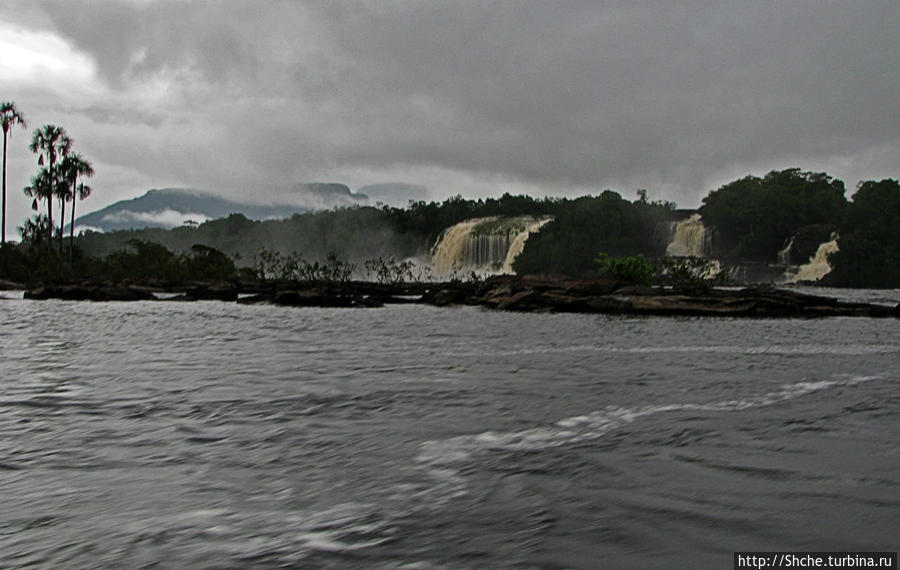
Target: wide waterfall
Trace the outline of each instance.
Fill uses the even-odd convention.
[[[459,223],[445,230],[432,251],[432,266],[437,275],[451,275],[455,273],[473,271],[477,273],[513,273],[512,264],[517,256],[521,253],[530,234],[537,231],[552,219],[527,216],[517,217],[491,217],[471,219]]]
[[[687,219],[672,224],[672,234],[671,239],[666,249],[666,255],[676,257],[684,257],[688,256],[705,257],[709,255],[710,249],[711,235],[701,220],[700,213],[695,213]]]
[[[818,281],[828,274],[832,269],[828,261],[828,255],[838,251],[837,235],[833,234],[831,240],[821,243],[817,249],[816,253],[811,257],[807,263],[799,267],[796,273],[785,273],[786,281],[792,283],[801,282]]]

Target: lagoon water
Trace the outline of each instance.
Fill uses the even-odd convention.
[[[734,550],[896,551],[900,534],[900,326],[893,319],[754,320],[513,314],[470,308],[295,309],[207,302],[90,303],[24,300],[14,294],[0,303],[0,566],[211,568],[236,567],[358,568],[601,568],[730,567]],[[900,294],[890,291],[849,294],[895,304]]]

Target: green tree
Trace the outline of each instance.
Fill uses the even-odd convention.
[[[197,279],[226,279],[232,277],[236,274],[236,269],[232,260],[226,255],[217,249],[200,244],[194,244],[191,248],[192,255],[184,259],[184,261],[188,278]]]
[[[780,171],[773,171],[762,177],[749,176],[725,185],[706,196],[699,211],[705,222],[715,228],[720,252],[727,259],[753,259],[774,262],[785,241],[802,227],[817,224],[838,225],[847,203],[844,193],[844,183],[824,173],[804,172],[797,167]]]
[[[48,177],[50,182],[49,191],[46,196],[48,211],[48,219],[50,223],[49,234],[49,247],[52,248],[53,219],[52,214],[52,198],[58,194],[57,189],[59,182],[59,177],[56,166],[58,159],[68,154],[73,141],[62,127],[48,124],[35,130],[29,147],[32,152],[39,155],[38,166],[47,165]]]
[[[35,214],[33,218],[26,219],[23,225],[18,228],[19,233],[22,239],[22,243],[32,249],[36,249],[42,246],[43,239],[46,237],[49,221],[45,215]]]
[[[33,199],[31,204],[32,210],[37,211],[39,207],[39,201],[42,200],[52,199],[54,183],[51,179],[50,171],[43,167],[31,180],[31,184],[23,189],[24,193]]]
[[[2,223],[0,223],[0,245],[5,245],[6,209],[7,195],[6,182],[7,143],[9,134],[14,125],[19,124],[22,128],[26,128],[24,117],[16,108],[13,102],[4,102],[0,104],[0,125],[3,131],[2,179]]]
[[[184,278],[185,269],[181,259],[162,245],[155,242],[133,239],[127,242],[128,248],[109,254],[105,259],[109,276],[115,280],[127,279],[132,280],[160,279],[170,281],[178,281]]]
[[[900,183],[892,178],[879,181],[867,181],[861,182],[839,227],[838,251],[828,257],[833,270],[826,278],[831,283],[842,286],[888,287],[893,288],[900,287],[900,217]]]
[[[662,254],[665,246],[655,236],[658,225],[671,219],[672,210],[666,204],[627,201],[615,192],[607,190],[599,196],[584,196],[572,200],[564,199],[547,205],[553,207],[548,213],[554,215],[555,219],[529,238],[522,253],[515,260],[513,267],[517,274],[540,273],[576,276],[595,271],[597,252],[601,251],[613,256],[632,256],[643,253],[652,257]]]
[[[649,286],[652,284],[652,279],[656,269],[643,255],[639,254],[635,256],[621,257],[611,257],[605,253],[600,252],[595,260],[603,273],[609,276],[622,281]]]
[[[715,287],[729,285],[731,281],[731,271],[722,267],[717,260],[711,260],[695,256],[688,256],[684,257],[668,257],[661,259],[660,275],[671,284],[674,289],[686,292],[690,294],[705,294]]]

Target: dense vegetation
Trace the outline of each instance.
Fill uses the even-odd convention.
[[[353,270],[356,275],[388,280],[411,276],[411,268],[394,261],[427,254],[443,230],[466,219],[491,216],[553,216],[553,220],[531,237],[513,267],[519,273],[579,275],[624,272],[640,274],[636,282],[647,282],[643,264],[623,265],[610,259],[645,255],[649,264],[664,256],[668,224],[679,216],[672,203],[648,202],[645,192],[639,192],[639,199],[630,202],[617,193],[608,190],[598,196],[535,199],[524,195],[467,201],[457,195],[442,202],[411,202],[408,208],[356,207],[296,215],[284,220],[253,221],[238,213],[198,225],[192,224],[170,230],[148,229],[103,234],[88,232],[77,238],[69,260],[61,249],[50,246],[50,218],[40,214],[20,227],[23,243],[0,248],[0,278],[23,282],[69,279],[208,279],[250,275],[285,276],[322,275]],[[900,185],[896,180],[864,181],[850,202],[845,198],[843,183],[825,174],[791,169],[769,173],[762,178],[750,176],[725,185],[706,196],[700,211],[716,235],[716,255],[730,264],[747,261],[774,263],[779,250],[794,237],[797,244],[805,239],[808,258],[822,238],[837,230],[840,250],[830,258],[835,269],[828,279],[835,285],[900,287]],[[603,252],[606,261],[597,264],[598,252]]]
[[[623,246],[610,249],[611,253],[637,251],[651,241],[654,224],[670,212],[669,207],[640,201],[631,204],[609,190],[600,196],[570,199],[504,195],[499,198],[468,200],[456,195],[441,202],[413,202],[406,208],[380,207],[354,207],[294,215],[289,219],[256,221],[239,214],[193,226],[184,226],[170,230],[154,228],[106,233],[87,232],[78,239],[79,246],[89,255],[104,256],[123,247],[133,239],[157,242],[174,251],[185,252],[195,243],[203,243],[236,257],[240,264],[250,265],[260,247],[287,255],[298,251],[312,259],[323,259],[330,251],[351,262],[384,255],[407,257],[426,253],[446,228],[467,219],[492,216],[553,215],[566,233],[572,234],[575,242],[585,242],[585,249],[590,251],[581,267],[588,267],[598,249],[622,238]],[[602,227],[575,236],[582,225]],[[650,235],[639,235],[649,228]]]
[[[887,179],[878,182],[868,181],[861,183],[848,206],[839,225],[839,250],[828,258],[834,269],[828,276],[829,283],[840,286],[900,287],[900,184],[897,180]]]
[[[23,283],[49,283],[79,281],[108,282],[127,281],[145,283],[169,284],[195,280],[222,280],[245,276],[253,276],[252,272],[240,271],[230,257],[215,249],[196,243],[188,253],[174,253],[158,243],[133,240],[127,247],[101,258],[85,255],[76,247],[71,259],[60,255],[55,248],[47,249],[45,238],[28,242],[22,247],[7,246],[0,249],[0,277]]]
[[[900,183],[892,179],[861,182],[851,202],[844,196],[844,183],[823,173],[803,172],[798,168],[781,171],[773,171],[761,178],[750,176],[725,185],[704,198],[700,211],[704,221],[715,229],[717,241],[715,255],[730,262],[751,261],[775,262],[779,251],[793,238],[815,235],[817,239],[808,242],[794,261],[801,263],[815,252],[815,246],[833,231],[838,238],[839,251],[828,258],[834,270],[826,278],[825,283],[842,286],[900,287]]]
[[[518,274],[537,273],[547,273],[571,275],[581,275],[596,269],[595,259],[600,251],[613,256],[628,256],[644,254],[654,257],[663,255],[665,247],[665,238],[660,239],[659,233],[660,223],[672,220],[674,204],[668,203],[648,202],[643,194],[636,202],[629,202],[615,192],[605,191],[598,197],[582,197],[571,200],[567,199],[554,202],[552,211],[544,212],[555,216],[555,220],[547,225],[538,233],[530,237],[522,253],[516,260],[513,267]]]
[[[795,168],[782,171],[772,171],[763,177],[749,176],[727,184],[705,196],[699,210],[704,223],[716,228],[716,254],[730,261],[743,260],[777,261],[777,252],[784,247],[786,240],[806,226],[826,224],[836,227],[841,219],[847,204],[842,181],[836,180],[824,173],[803,172]]]
[[[610,189],[597,196],[537,199],[506,194],[499,198],[468,200],[456,195],[442,202],[411,202],[407,208],[355,207],[295,215],[287,219],[254,221],[241,214],[169,230],[149,229],[102,233],[88,232],[74,239],[76,203],[92,193],[82,180],[95,174],[91,163],[73,151],[73,140],[62,127],[48,124],[34,131],[28,149],[37,155],[38,171],[24,189],[37,213],[20,227],[21,244],[5,243],[7,143],[15,126],[26,128],[24,117],[12,102],[0,102],[0,125],[3,131],[0,278],[28,282],[82,279],[183,281],[193,279],[223,279],[243,276],[320,279],[365,273],[383,282],[411,277],[413,265],[394,260],[426,255],[445,229],[467,219],[494,216],[553,216],[553,220],[529,238],[513,266],[517,273],[580,275],[604,273],[648,284],[655,259],[664,258],[668,224],[676,218],[674,203],[648,202],[646,190],[638,190],[639,200],[629,201]],[[844,286],[900,287],[900,183],[891,179],[861,182],[851,202],[846,199],[844,183],[826,174],[793,168],[735,180],[707,194],[698,212],[715,237],[713,255],[731,264],[749,262],[774,263],[783,249],[793,255],[792,263],[804,263],[826,237],[836,233],[840,250],[828,258],[834,269],[826,282]],[[704,260],[660,263],[670,277],[700,275]],[[64,249],[66,207],[70,216],[68,250]],[[506,221],[482,223],[483,231]],[[58,223],[54,223],[54,204],[58,205]]]

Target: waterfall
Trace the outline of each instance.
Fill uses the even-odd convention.
[[[687,219],[680,222],[672,223],[673,231],[672,238],[666,249],[666,256],[681,257],[691,256],[704,257],[709,254],[710,246],[710,234],[702,223],[700,213],[695,213]]]
[[[470,252],[479,248],[472,248],[471,230],[477,225],[483,222],[492,220],[495,218],[477,218],[461,222],[445,230],[439,238],[432,255],[432,265],[436,273],[447,274],[460,269],[468,263]]]
[[[536,232],[546,224],[553,220],[551,218],[537,220],[526,226],[524,230],[519,232],[514,239],[508,250],[502,266],[502,272],[511,274],[514,273],[512,265],[515,260],[524,249],[525,244],[530,234]]]
[[[794,244],[795,240],[797,236],[794,235],[789,238],[784,248],[778,252],[778,258],[780,263],[785,266],[790,265],[790,251]]]
[[[553,218],[519,217],[491,217],[466,220],[448,228],[441,235],[432,252],[432,265],[437,275],[450,275],[457,272],[498,273],[513,273],[512,264],[517,256],[521,253],[530,234],[537,231]]]
[[[828,262],[828,255],[839,250],[836,233],[831,235],[832,239],[819,245],[815,254],[810,258],[808,263],[800,266],[796,274],[790,274],[786,275],[787,281],[793,283],[803,281],[807,282],[820,280],[831,271],[831,267]]]

